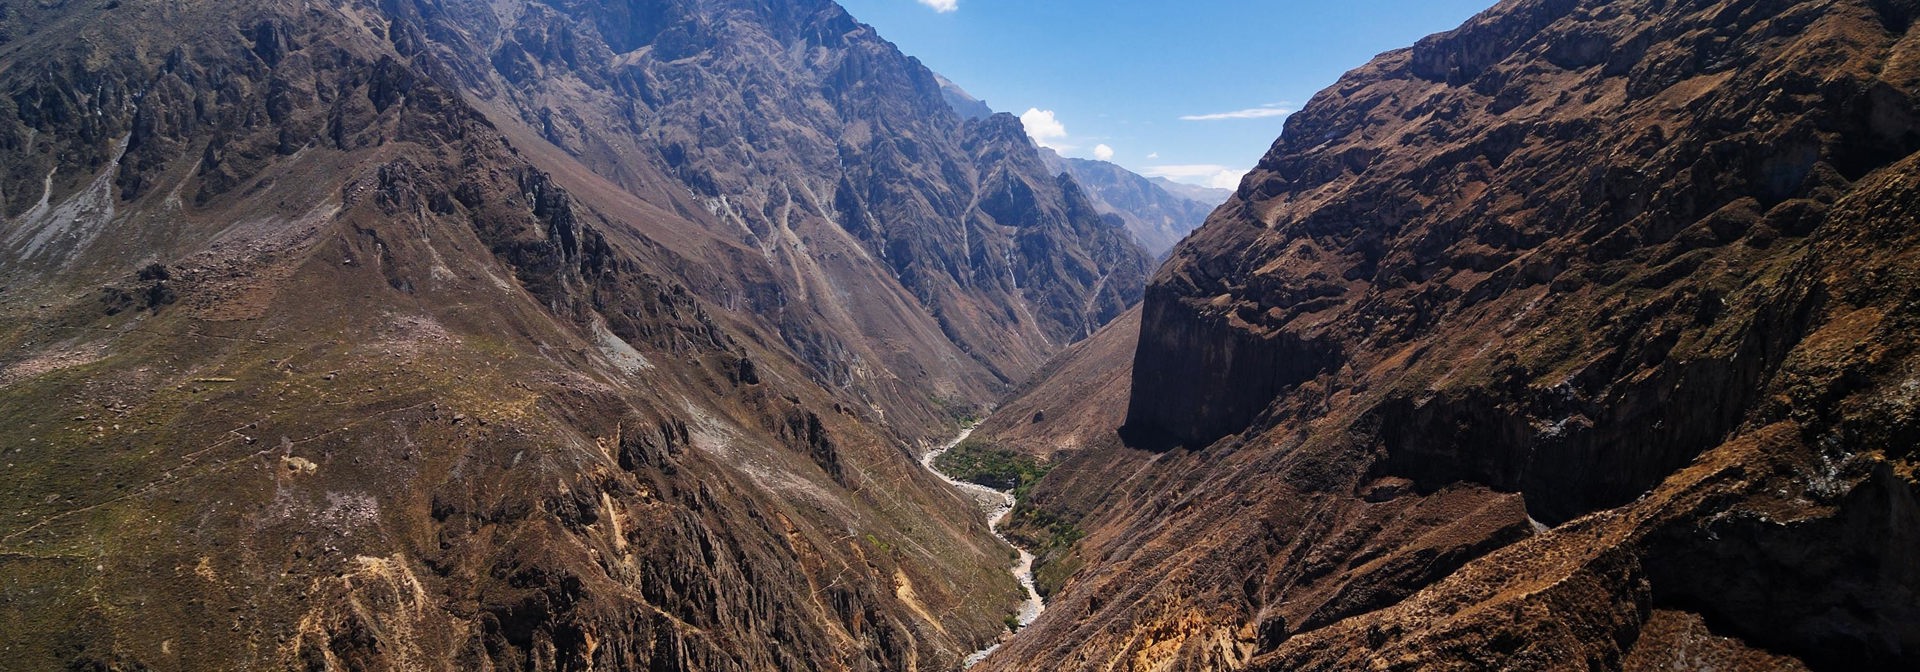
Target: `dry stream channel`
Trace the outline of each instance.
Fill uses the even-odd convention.
[[[1011,491],[1000,491],[980,485],[952,479],[933,466],[936,459],[964,442],[975,430],[971,425],[963,429],[959,435],[940,447],[927,453],[921,460],[923,468],[965,493],[989,511],[989,527],[994,536],[1018,551],[1018,560],[1010,570],[1027,594],[1016,618],[1022,630],[1036,620],[1045,609],[1045,604],[1036,590],[1032,568],[1035,559],[1033,555],[1013,543],[1001,533],[1001,527],[1015,505],[1015,499]],[[1002,646],[1003,640],[968,656],[963,664],[970,668]]]

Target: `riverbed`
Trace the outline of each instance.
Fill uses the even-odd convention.
[[[1034,556],[1013,543],[1001,533],[1001,528],[1015,505],[1015,499],[1010,491],[1001,491],[976,484],[959,481],[948,477],[933,466],[935,460],[941,455],[961,444],[974,432],[974,426],[965,427],[955,438],[940,447],[928,452],[921,460],[923,467],[936,476],[972,497],[988,514],[989,527],[993,535],[1016,550],[1019,557],[1010,570],[1027,595],[1017,616],[1019,626],[1024,629],[1038,618],[1045,609],[1044,602],[1037,592],[1032,571]],[[965,658],[965,666],[970,667],[984,659],[1000,647],[1002,643],[998,642]]]

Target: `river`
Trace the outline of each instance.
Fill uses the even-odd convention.
[[[1023,629],[1037,619],[1045,609],[1045,603],[1036,591],[1032,568],[1035,559],[1033,555],[1013,543],[1001,533],[1001,528],[1016,503],[1011,491],[1001,491],[976,484],[959,481],[948,477],[933,466],[935,459],[956,447],[970,437],[974,430],[974,426],[968,426],[949,442],[927,453],[921,460],[923,467],[936,476],[971,496],[984,508],[989,510],[989,527],[994,536],[1018,551],[1018,560],[1009,570],[1028,594],[1018,614],[1018,623]],[[970,668],[1001,647],[1000,642],[967,656],[964,665]]]

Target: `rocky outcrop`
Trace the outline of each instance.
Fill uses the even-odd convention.
[[[1288,333],[1261,333],[1240,327],[1234,320],[1194,316],[1166,309],[1166,301],[1156,301],[1143,306],[1141,350],[1155,355],[1136,357],[1132,388],[1141,391],[1130,397],[1126,422],[1122,429],[1133,445],[1155,449],[1207,446],[1220,438],[1243,431],[1282,393],[1324,373],[1339,362],[1340,347],[1332,342],[1307,340]],[[1176,356],[1159,356],[1159,353],[1180,353]]]
[[[1915,338],[1903,325],[1913,293],[1911,232],[1920,75],[1910,67],[1912,12],[1890,3],[1693,3],[1507,1],[1459,28],[1378,58],[1312,99],[1228,203],[1176,250],[1147,292],[1124,430],[1063,458],[1031,496],[1036,508],[1087,530],[1075,553],[1087,561],[1037,624],[988,663],[1010,669],[1035,660],[1134,669],[1662,669],[1683,646],[1689,666],[1901,670],[1916,664],[1916,577],[1905,560],[1918,534],[1910,437]]]

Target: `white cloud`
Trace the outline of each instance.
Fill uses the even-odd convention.
[[[958,0],[917,0],[922,4],[931,8],[940,13],[949,13],[957,10]]]
[[[1109,146],[1105,144],[1099,144],[1094,148],[1093,153],[1096,159],[1103,161],[1109,161],[1115,156],[1115,151]]]
[[[1072,148],[1061,143],[1067,138],[1068,134],[1063,124],[1057,120],[1053,111],[1031,108],[1020,116],[1020,118],[1029,136],[1040,146],[1062,151]]]
[[[1159,159],[1160,157],[1159,152],[1154,152],[1149,154],[1146,158],[1151,160],[1152,159]]]
[[[1149,167],[1143,171],[1144,175],[1151,177],[1164,177],[1174,181],[1211,187],[1230,189],[1237,188],[1241,180],[1248,171],[1243,169],[1233,169],[1225,166],[1213,164],[1189,164],[1187,165],[1166,165]]]
[[[1293,112],[1283,103],[1275,103],[1253,108],[1217,113],[1183,116],[1179,118],[1184,121],[1212,121],[1256,119],[1278,117],[1289,115]]]
[[[1215,188],[1232,190],[1238,189],[1242,181],[1249,171],[1237,171],[1227,170],[1217,174],[1209,181],[1208,186]]]

